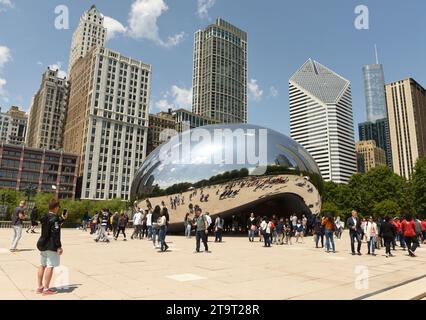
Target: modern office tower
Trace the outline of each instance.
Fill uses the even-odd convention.
[[[30,188],[38,192],[55,193],[58,198],[74,198],[77,178],[77,167],[78,159],[77,155],[65,153],[61,151],[53,151],[45,149],[30,148],[23,146],[16,146],[1,143],[0,146],[0,188],[14,189],[22,192]]]
[[[162,112],[155,114],[149,114],[149,123],[147,155],[151,153],[156,148],[178,133],[191,129],[217,123],[215,120],[195,114],[185,109],[180,109],[174,110],[170,109],[166,112]]]
[[[385,87],[385,81],[384,76],[383,65],[379,64],[371,64],[363,67],[364,81],[365,93],[367,116],[367,122],[375,122],[376,120],[385,119],[387,118],[386,102]]]
[[[146,154],[148,123],[148,113],[151,84],[151,66],[124,56],[107,48],[95,47],[86,56],[77,60],[72,69],[70,77],[72,81],[65,133],[64,146],[65,151],[78,154],[80,158],[80,164],[78,172],[81,188],[81,199],[106,199],[119,198],[123,200],[129,200],[129,189],[135,173],[145,158]]]
[[[50,68],[43,74],[40,88],[33,98],[28,121],[28,127],[26,135],[26,143],[28,147],[39,148],[45,148],[51,150],[60,150],[63,146],[63,138],[67,109],[69,89],[69,84],[66,79],[58,76],[58,70],[51,70]]]
[[[356,151],[357,155],[359,154],[363,155],[364,165],[358,168],[358,172],[367,172],[376,167],[382,166],[386,166],[386,155],[384,150],[376,146],[376,143],[373,139],[368,141],[361,141],[356,144]]]
[[[7,113],[2,113],[0,108],[0,141],[7,144],[16,145],[20,145],[24,144],[28,118],[27,114],[23,111],[19,110],[19,107],[13,105]]]
[[[84,57],[94,46],[104,46],[106,39],[106,34],[107,30],[103,27],[104,18],[102,14],[98,11],[95,5],[91,5],[93,6],[81,16],[79,23],[73,35],[72,40],[71,47],[68,70],[68,78],[73,65],[80,57]]]
[[[394,82],[386,85],[386,91],[388,114],[390,137],[392,152],[392,160],[394,172],[399,175],[410,179],[413,173],[415,164],[418,158],[426,156],[426,90],[412,78]]]
[[[192,111],[196,114],[213,119],[221,123],[247,123],[247,33],[241,30],[220,18],[218,18],[215,24],[211,24],[205,30],[200,30],[195,33],[194,48],[193,79],[193,107]]]
[[[374,140],[377,146],[385,151],[386,155],[386,165],[392,169],[392,154],[391,150],[389,129],[388,118],[383,118],[385,119],[380,119],[373,122],[366,122],[358,124],[359,130],[359,140],[362,141]]]
[[[350,82],[314,60],[310,59],[291,77],[289,82],[290,96],[290,121],[291,137],[307,149],[317,163],[324,179],[338,183],[347,183],[350,178],[357,170],[357,161],[355,149],[351,90]]]

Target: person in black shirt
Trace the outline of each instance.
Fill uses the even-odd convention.
[[[31,224],[27,229],[26,231],[27,233],[31,231],[31,233],[36,233],[35,230],[35,229],[38,225],[38,221],[37,223],[38,217],[38,212],[37,207],[34,207],[31,211],[30,216]]]
[[[41,222],[42,226],[41,235],[37,243],[37,247],[40,252],[41,258],[41,262],[38,271],[38,288],[36,292],[40,294],[47,295],[57,294],[57,292],[49,287],[53,274],[54,268],[60,266],[60,257],[63,252],[61,241],[61,227],[67,216],[66,211],[64,211],[61,217],[57,216],[60,207],[59,200],[52,199],[49,203],[49,213],[42,217]],[[44,280],[44,287],[43,284],[43,278]]]

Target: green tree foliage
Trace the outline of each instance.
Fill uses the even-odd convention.
[[[425,217],[426,215],[426,157],[420,158],[417,162],[415,167],[415,171],[412,177],[411,185],[411,189],[413,197],[414,206],[417,212]]]
[[[391,200],[384,200],[380,202],[375,204],[373,210],[374,215],[378,217],[382,217],[382,218],[388,215],[391,216],[396,216],[400,214],[401,212],[401,208],[395,201]]]
[[[361,215],[365,216],[375,214],[382,216],[386,215],[385,211],[389,210],[388,214],[399,214],[401,210],[413,211],[409,183],[403,178],[395,174],[387,166],[374,168],[365,174],[354,174],[347,185],[341,185],[331,182],[325,182],[325,193],[323,199],[324,203],[328,202],[335,204],[345,217],[348,217],[353,209],[357,210]]]
[[[7,206],[7,213],[8,217],[6,218],[10,218],[10,216],[14,208],[18,205],[19,201],[24,200],[25,198],[23,194],[14,190],[6,189],[1,189],[0,192],[0,205],[4,205]]]

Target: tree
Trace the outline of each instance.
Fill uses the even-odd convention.
[[[7,189],[1,189],[0,192],[0,205],[4,205],[7,206],[7,213],[8,217],[6,218],[9,218],[13,210],[19,203],[19,201],[24,200],[24,195],[19,192],[15,190]]]
[[[401,208],[395,201],[391,200],[384,200],[374,205],[373,212],[375,216],[383,218],[384,217],[388,215],[388,216],[392,216],[392,217],[400,214],[401,212]]]
[[[411,185],[411,189],[413,197],[414,206],[417,213],[426,216],[426,156],[417,160],[412,178]]]
[[[321,209],[321,212],[323,215],[329,212],[333,214],[334,217],[341,216],[342,213],[341,212],[339,208],[335,203],[331,202],[324,202]]]

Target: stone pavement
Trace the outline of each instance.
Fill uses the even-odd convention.
[[[38,236],[24,233],[19,247],[22,251],[13,254],[8,251],[12,229],[0,229],[0,299],[164,299],[202,299],[252,299],[256,300],[271,299],[410,299],[417,297],[424,300],[426,289],[426,252],[426,245],[418,249],[416,258],[409,258],[405,252],[398,250],[395,258],[384,258],[384,250],[380,250],[378,256],[350,256],[347,230],[342,240],[336,240],[337,254],[328,254],[320,249],[315,249],[311,238],[306,238],[305,243],[264,248],[259,242],[251,243],[245,237],[224,238],[224,243],[217,244],[209,242],[212,253],[193,254],[195,239],[173,236],[166,238],[172,251],[160,254],[148,240],[113,241],[109,243],[95,243],[92,236],[79,230],[63,230],[62,240],[64,248],[61,266],[51,284],[62,288],[57,296],[43,297],[35,294],[36,282],[36,270],[39,260],[39,254],[35,247]],[[363,253],[367,244],[363,244]]]

